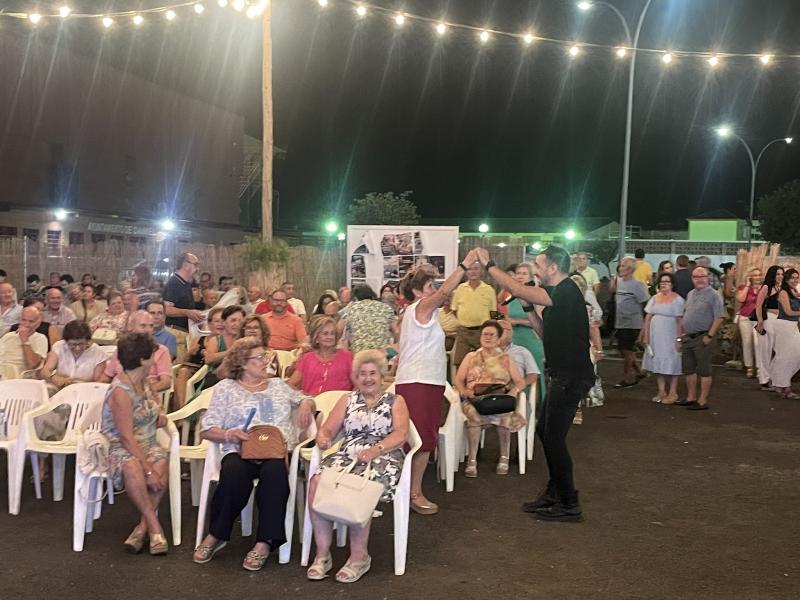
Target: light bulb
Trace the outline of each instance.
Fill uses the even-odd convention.
[[[139,26],[144,22],[144,18],[140,15],[135,15],[132,20],[134,24],[134,25]]]
[[[484,30],[480,32],[479,36],[479,40],[483,43],[487,43],[490,39],[490,35],[488,31]]]
[[[405,22],[406,18],[403,14],[398,14],[394,16],[394,21],[397,26],[403,26]]]
[[[234,9],[238,12],[241,12],[244,8],[245,4],[244,0],[233,0],[232,5]]]
[[[627,55],[627,51],[626,48],[620,47],[621,48],[617,48],[615,53],[618,58],[623,58]]]
[[[715,55],[707,59],[708,64],[713,67],[715,67],[719,65],[719,58]]]
[[[768,65],[772,60],[773,56],[769,54],[764,54],[759,57],[760,62],[764,65]]]
[[[523,40],[526,45],[530,45],[534,40],[535,38],[532,33],[527,33],[523,36]]]
[[[176,13],[172,10],[169,10],[165,12],[165,17],[168,21],[172,21],[177,17]]]
[[[194,12],[199,15],[203,13],[205,9],[204,5],[201,3],[196,3],[194,6]]]
[[[356,8],[355,11],[358,16],[363,18],[367,14],[367,10],[365,6],[359,4]]]
[[[59,8],[59,14],[61,18],[67,18],[73,10],[68,6],[64,5]]]
[[[569,49],[569,53],[572,58],[573,56],[573,58],[578,56],[580,52],[580,48],[577,46],[571,46]]]
[[[435,28],[436,32],[439,36],[443,36],[447,31],[447,26],[443,23],[438,23]]]
[[[114,24],[114,20],[107,16],[102,19],[102,23],[105,28],[109,28]]]
[[[228,0],[218,0],[217,2],[219,7],[222,8],[224,8],[228,6]]]
[[[318,0],[318,2],[319,6],[324,8],[328,6],[329,2],[328,0]]]
[[[38,24],[41,20],[42,16],[38,13],[33,13],[28,15],[28,19],[35,25]]]
[[[662,62],[665,64],[669,64],[673,61],[673,56],[670,52],[666,52],[668,53],[663,54],[661,58]]]

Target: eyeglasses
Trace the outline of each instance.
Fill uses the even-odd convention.
[[[246,359],[249,360],[264,360],[266,359],[266,355],[264,354],[260,354],[258,355],[250,356]]]
[[[191,265],[193,266],[197,266],[199,265],[199,261],[195,262],[189,261],[188,260],[184,262],[186,262]]]
[[[699,279],[708,278],[708,275],[702,275],[698,276],[692,276],[692,279]]]
[[[71,349],[78,349],[87,347],[90,343],[91,342],[85,341],[79,341],[77,342],[67,342],[67,346]]]

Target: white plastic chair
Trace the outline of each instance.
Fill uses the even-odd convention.
[[[0,380],[5,380],[20,379],[20,374],[19,369],[15,365],[6,363],[4,364],[0,364]]]
[[[25,413],[49,401],[46,385],[41,380],[23,379],[0,380],[0,407],[4,412],[4,422],[0,422],[0,450],[7,451],[7,460],[9,511],[14,504],[15,485],[14,468],[15,462],[13,458],[20,424]]]
[[[438,467],[439,479],[446,481],[446,492],[452,492],[454,488],[454,474],[458,471],[460,462],[458,456],[458,449],[462,447],[463,441],[464,424],[466,420],[461,408],[461,398],[454,388],[448,383],[445,388],[444,394],[450,405],[445,422],[438,430]]]
[[[59,501],[63,499],[64,476],[66,456],[77,452],[76,435],[79,424],[86,429],[99,429],[100,412],[96,411],[96,420],[90,423],[83,422],[84,414],[103,403],[109,384],[93,383],[76,383],[65,387],[52,397],[49,402],[28,412],[23,416],[13,454],[14,466],[14,505],[10,507],[11,514],[18,515],[20,508],[25,456],[30,453],[36,495],[37,499],[41,499],[41,487],[38,458],[39,453],[51,454],[53,458],[53,471],[52,476],[54,501]],[[64,438],[58,441],[45,441],[39,439],[34,426],[34,418],[52,411],[61,404],[67,404],[71,408]]]
[[[311,443],[316,436],[317,428],[313,419],[305,433],[307,439],[299,443],[292,451],[288,473],[288,478],[290,493],[287,502],[285,525],[286,542],[279,549],[279,563],[286,564],[290,560],[295,514],[295,498],[300,452],[302,447]],[[219,444],[209,442],[205,461],[198,514],[195,546],[199,545],[203,538],[209,499],[210,484],[219,480],[222,459]],[[251,535],[254,497],[252,492],[247,505],[241,514],[241,521],[242,535],[246,537]],[[253,486],[259,485],[257,479]]]
[[[188,461],[190,466],[191,484],[192,506],[199,506],[200,500],[200,494],[203,472],[203,467],[207,454],[209,441],[200,439],[199,432],[199,420],[195,436],[194,445],[184,443],[183,430],[179,449],[180,459]],[[182,421],[186,424],[189,417],[207,409],[213,393],[213,387],[202,391],[197,397],[182,408],[167,415],[171,422]],[[187,431],[186,439],[188,443],[188,431]]]
[[[406,566],[408,533],[409,521],[411,464],[413,455],[421,448],[422,441],[413,423],[409,418],[409,429],[407,437],[407,442],[411,448],[405,457],[400,478],[393,502],[394,528],[393,533],[394,545],[395,575],[404,575]],[[305,508],[301,562],[301,566],[308,566],[313,532],[311,524],[310,512],[307,498]],[[314,446],[309,471],[309,481],[316,473],[320,460],[321,454],[318,448]],[[337,542],[343,542],[347,527],[342,524],[335,524],[337,528]]]
[[[108,360],[115,356],[117,351],[117,345],[98,345],[98,347],[106,356],[106,360]]]
[[[538,380],[530,386],[528,398],[528,414],[527,437],[526,442],[527,460],[533,460],[535,441],[535,433],[537,421],[536,405],[537,401],[538,393],[539,380]]]
[[[107,482],[109,498],[113,499],[114,491],[109,472],[96,470],[86,475],[76,465],[75,474],[73,517],[73,550],[79,552],[83,550],[85,534],[93,531],[93,522],[101,515],[99,510],[102,500],[102,483]],[[168,466],[168,480],[173,541],[173,546],[181,545],[181,489],[179,443],[178,431],[173,422],[168,421],[166,429],[158,428],[157,435],[158,443],[169,451]],[[95,414],[87,414],[84,419],[84,425],[88,424],[90,430]],[[103,409],[101,405],[91,409],[99,412]],[[80,427],[78,435],[82,435],[86,428]],[[89,503],[96,503],[93,510],[89,510]],[[80,462],[76,454],[76,463]],[[99,419],[99,413],[95,416]]]
[[[280,373],[278,374],[281,378],[285,378],[287,370],[294,365],[298,358],[296,352],[292,351],[278,350],[272,350],[276,353],[279,363],[280,369]]]

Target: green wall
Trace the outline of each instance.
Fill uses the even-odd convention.
[[[689,240],[698,241],[717,241],[722,242],[737,241],[739,232],[739,220],[689,220]]]

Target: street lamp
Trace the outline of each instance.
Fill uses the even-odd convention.
[[[481,223],[478,228],[479,232],[484,234],[488,232],[489,228],[488,224],[484,223]]]
[[[630,157],[635,67],[639,37],[645,17],[653,0],[647,0],[639,16],[636,29],[632,38],[628,22],[620,11],[613,5],[603,1],[590,2],[584,1],[578,3],[578,8],[587,11],[593,7],[601,5],[611,10],[619,19],[626,34],[627,46],[632,52],[629,71],[627,98],[626,123],[623,168],[623,179],[620,199],[619,240],[619,257],[624,257],[626,245],[625,238],[627,226],[627,214],[630,167]]]
[[[754,204],[757,173],[758,167],[765,152],[768,148],[777,143],[791,144],[794,141],[792,137],[777,138],[767,143],[755,157],[748,143],[728,125],[723,125],[715,129],[718,136],[723,139],[733,137],[737,139],[744,147],[750,160],[751,170],[750,202],[749,206],[748,229],[748,250],[752,245],[752,235],[754,215]]]
[[[327,232],[332,234],[337,232],[338,228],[338,224],[334,221],[331,220],[326,223],[324,227]]]
[[[161,230],[167,232],[175,230],[175,222],[168,218],[164,218],[159,224]]]
[[[564,234],[566,239],[570,241],[575,239],[577,235],[575,231],[573,229],[569,229]]]

